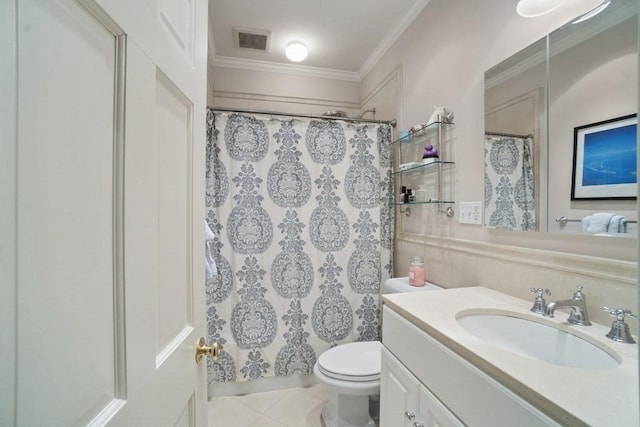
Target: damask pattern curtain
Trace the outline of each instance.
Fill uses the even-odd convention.
[[[222,357],[208,365],[209,382],[244,381],[265,377],[312,373],[316,358],[329,347],[345,342],[379,340],[379,284],[390,276],[393,228],[391,159],[391,130],[388,125],[358,124],[335,120],[285,119],[242,113],[216,113],[209,109],[207,117],[206,220],[215,237],[206,247],[216,264],[219,274],[206,281],[208,340],[223,343]]]
[[[529,137],[524,138],[507,136],[497,136],[485,135],[485,195],[484,199],[485,215],[485,225],[491,228],[522,230],[529,231],[537,229],[535,209],[535,199],[532,148],[533,138]]]

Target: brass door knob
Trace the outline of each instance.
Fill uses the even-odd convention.
[[[200,359],[204,356],[210,356],[211,360],[215,360],[219,357],[223,347],[218,342],[214,342],[211,346],[206,346],[206,341],[204,337],[200,337],[200,338],[197,344],[196,354],[195,359],[196,357],[196,363],[199,363]]]

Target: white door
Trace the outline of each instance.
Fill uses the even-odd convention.
[[[127,426],[206,426],[206,362],[195,363],[196,341],[205,334],[204,280],[204,184],[207,0],[17,0],[0,2],[2,53],[2,172],[0,220],[0,269],[2,307],[0,424],[10,426],[122,425]]]

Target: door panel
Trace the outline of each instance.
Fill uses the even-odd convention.
[[[418,396],[420,385],[416,378],[385,348],[382,348],[381,371],[380,412],[380,427],[391,427],[412,426],[418,414]],[[410,417],[406,414],[414,414]]]
[[[193,62],[194,52],[195,22],[195,0],[162,0],[159,4],[159,15],[168,33],[175,41],[190,62]]]
[[[195,421],[195,395],[192,395],[187,404],[183,409],[183,410],[180,414],[179,418],[173,424],[174,426],[179,427],[189,427],[194,425]]]
[[[18,65],[16,82],[1,86],[17,98],[4,118],[13,118],[17,135],[5,151],[16,161],[5,169],[16,177],[0,188],[3,195],[15,195],[16,204],[2,210],[2,236],[15,223],[16,270],[6,269],[0,252],[2,275],[13,284],[2,296],[16,302],[16,325],[1,340],[17,358],[7,358],[15,367],[15,393],[4,394],[1,423],[23,425],[206,425],[206,362],[195,363],[196,340],[205,335],[204,278],[204,185],[207,0],[170,1],[148,0],[20,0],[16,10],[2,6],[17,29],[6,44],[17,46],[16,56],[8,60],[12,67]],[[2,362],[2,377],[11,369]]]
[[[157,70],[155,105],[158,164],[157,186],[158,190],[158,225],[159,243],[158,247],[157,320],[157,367],[180,343],[182,337],[192,331],[190,324],[193,318],[192,305],[189,298],[193,294],[190,264],[192,239],[186,232],[190,227],[192,213],[190,187],[192,176],[191,164],[192,105],[180,91],[161,72]]]
[[[18,47],[19,78],[18,95],[18,222],[17,267],[18,377],[17,398],[19,402],[37,401],[41,410],[33,411],[29,405],[18,405],[17,417],[21,425],[45,425],[53,418],[60,425],[72,425],[90,420],[115,398],[117,373],[116,354],[116,336],[114,302],[117,285],[115,217],[115,132],[114,110],[117,103],[115,85],[118,70],[116,60],[116,38],[110,29],[75,2],[20,1],[18,5]]]
[[[15,2],[0,2],[0,50],[2,57],[0,64],[0,123],[0,197],[0,268],[0,326],[0,397],[0,426],[11,426],[15,424],[16,352],[16,276],[17,272],[15,247],[17,233],[16,190],[16,180],[17,130],[16,126],[17,78],[16,7]]]
[[[166,425],[169,421],[191,425],[206,425],[206,362],[195,363],[195,344],[205,330],[204,283],[204,182],[206,71],[206,0],[179,2],[183,7],[195,7],[192,28],[195,53],[191,61],[167,30],[165,19],[170,13],[163,13],[161,1],[140,0],[133,2],[105,0],[99,3],[127,32],[127,74],[125,161],[125,268],[127,332],[127,402],[112,419],[109,425]]]

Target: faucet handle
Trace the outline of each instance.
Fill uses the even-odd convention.
[[[611,329],[606,336],[615,341],[625,343],[630,343],[632,344],[636,342],[631,335],[628,324],[625,321],[625,317],[630,317],[638,320],[638,316],[634,314],[628,309],[612,309],[604,306],[601,308],[615,318],[612,324]]]
[[[632,313],[631,310],[627,309],[613,309],[603,306],[602,307],[603,310],[609,312],[609,313],[612,317],[616,317],[616,320],[618,320],[624,321],[625,316],[626,317],[630,317],[638,320],[638,316]]]
[[[543,293],[549,295],[551,295],[551,293],[549,289],[535,288],[530,288],[530,292],[532,293],[536,293],[538,297],[542,297],[542,295]]]
[[[544,314],[544,310],[546,302],[544,299],[543,294],[551,295],[550,289],[534,288],[530,288],[530,292],[535,293],[536,297],[533,305],[530,311],[540,314]]]
[[[582,292],[583,288],[583,286],[582,285],[578,285],[574,294],[573,295],[573,299],[576,300],[583,300],[584,298],[584,293]]]

